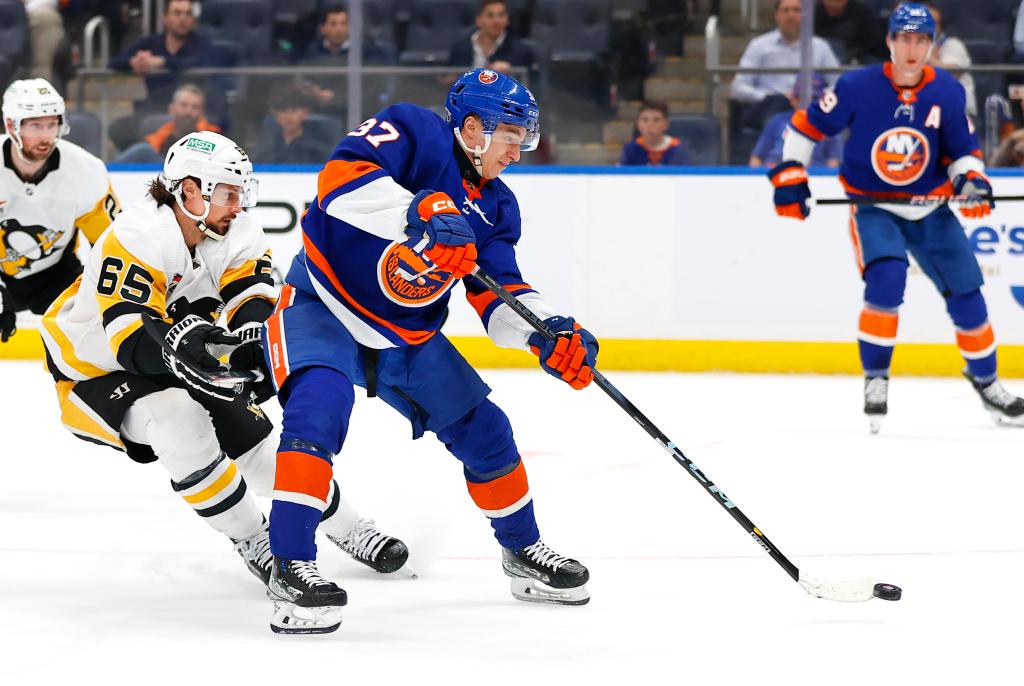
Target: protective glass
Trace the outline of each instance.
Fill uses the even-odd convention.
[[[231,208],[250,208],[256,206],[258,199],[258,180],[253,178],[246,181],[241,185],[222,183],[216,184],[209,200],[211,204]]]

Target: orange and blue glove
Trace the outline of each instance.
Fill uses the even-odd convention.
[[[539,333],[532,334],[528,340],[531,351],[539,357],[541,368],[548,373],[561,379],[577,390],[584,388],[591,382],[599,348],[598,341],[590,332],[583,328],[570,317],[553,316],[543,321],[556,335],[555,340],[548,340]]]
[[[456,278],[461,278],[470,273],[476,268],[477,249],[473,230],[449,196],[442,192],[423,190],[416,194],[407,212],[408,227],[405,233],[411,237],[427,236],[428,240],[423,255],[431,260],[440,271],[451,273]]]
[[[802,221],[808,216],[810,212],[807,201],[811,196],[808,184],[808,176],[805,166],[798,162],[790,160],[782,162],[771,169],[767,174],[775,188],[774,195],[774,201],[776,212],[779,216],[792,217]]]
[[[965,174],[957,175],[953,180],[953,186],[954,194],[958,196],[967,196],[967,200],[961,204],[959,210],[964,217],[971,218],[981,218],[990,214],[995,205],[993,199],[993,189],[989,180],[979,172],[969,171]]]

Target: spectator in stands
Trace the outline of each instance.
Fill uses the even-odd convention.
[[[1013,35],[1014,55],[1014,62],[1024,61],[1024,0],[1022,0],[1021,4],[1018,9]]]
[[[928,2],[927,6],[935,21],[937,38],[932,49],[930,60],[932,66],[950,70],[971,66],[972,61],[966,46],[960,39],[945,34],[940,7]],[[972,117],[977,117],[978,111],[974,80],[971,74],[963,73],[958,78],[964,88],[966,96],[966,112]]]
[[[508,7],[505,0],[482,0],[476,19],[476,29],[451,47],[449,64],[453,66],[479,68],[488,67],[504,73],[511,67],[530,66],[533,60],[532,51],[516,37],[508,33],[509,19]]]
[[[348,9],[344,4],[333,2],[325,5],[321,12],[319,26],[319,38],[311,43],[304,54],[301,63],[310,66],[335,66],[347,64],[350,42]],[[320,112],[345,118],[347,109],[344,97],[343,83],[338,78],[306,78],[302,83],[302,92],[316,103]],[[394,62],[394,53],[387,48],[364,40],[362,58],[364,64],[386,64]]]
[[[145,78],[147,93],[146,101],[151,111],[158,111],[169,104],[179,78],[175,72],[194,67],[215,66],[216,54],[209,39],[195,32],[196,20],[193,11],[193,0],[168,0],[162,19],[164,31],[158,34],[150,34],[142,37],[117,56],[111,59],[108,65],[110,69],[139,74]]]
[[[31,56],[30,75],[51,81],[53,77],[54,60],[65,34],[63,18],[59,11],[58,0],[22,0],[25,6],[30,34]]]
[[[306,97],[297,87],[276,91],[271,101],[271,113],[278,127],[271,133],[264,132],[261,143],[252,151],[253,162],[261,164],[320,164],[326,159],[336,141],[319,141],[303,127],[310,114],[310,108]]]
[[[689,159],[678,138],[667,135],[669,124],[668,107],[664,103],[645,101],[641,106],[635,124],[640,136],[624,145],[619,164],[623,166],[684,166],[689,164]]]
[[[1020,129],[1012,133],[1001,142],[997,149],[993,152],[989,161],[989,166],[994,167],[1020,167],[1024,166],[1024,129]]]
[[[885,28],[879,15],[867,7],[859,0],[817,0],[814,17],[814,34],[828,41],[840,45],[842,49],[839,56],[843,62],[872,63],[888,59],[888,50],[885,43]]]
[[[731,98],[741,104],[738,114],[740,126],[760,131],[769,117],[790,107],[789,95],[793,90],[797,77],[795,73],[764,74],[738,73],[731,85]],[[774,19],[778,28],[755,38],[749,43],[740,60],[740,67],[800,67],[800,40],[801,0],[774,0]],[[812,61],[814,67],[838,67],[838,61],[826,41],[815,36],[812,43]]]
[[[800,86],[799,81],[790,96],[791,110],[779,113],[770,118],[755,145],[749,161],[749,167],[774,167],[782,161],[782,149],[788,125],[794,111],[800,108],[800,100],[799,96]],[[842,155],[842,140],[839,136],[826,138],[815,144],[809,167],[839,167]],[[812,86],[812,97],[816,99],[822,96],[825,86],[825,79],[819,75],[814,75]]]
[[[204,112],[205,98],[203,90],[195,84],[183,84],[176,89],[167,110],[170,119],[156,130],[145,136],[144,142],[140,142],[128,147],[115,161],[119,162],[154,163],[162,162],[170,146],[185,135],[194,131],[211,131],[219,133],[220,128],[208,121]]]

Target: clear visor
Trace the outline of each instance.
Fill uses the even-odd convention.
[[[508,130],[496,130],[491,135],[491,139],[493,143],[513,145],[518,145],[521,151],[532,151],[536,149],[539,142],[540,136],[539,130],[533,131],[526,131],[524,128],[516,131]]]
[[[250,178],[241,185],[222,183],[216,184],[209,199],[210,204],[232,208],[250,208],[256,206],[258,198],[258,179]]]

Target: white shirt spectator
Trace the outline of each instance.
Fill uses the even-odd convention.
[[[972,63],[969,53],[964,43],[958,38],[941,35],[936,48],[938,61],[949,68],[958,67],[969,67]],[[967,72],[958,77],[959,81],[963,86],[966,94],[966,112],[973,117],[977,115],[977,104],[974,81],[972,75]]]
[[[800,40],[791,43],[785,40],[779,30],[775,29],[751,40],[740,59],[740,67],[787,67],[798,68],[800,64]],[[746,103],[756,103],[773,94],[789,95],[795,89],[797,73],[760,74],[746,73],[737,73],[731,85],[730,95],[733,99]],[[815,36],[812,40],[812,65],[818,68],[839,66],[837,58],[825,40]],[[834,84],[838,74],[829,74],[826,79],[830,85]]]
[[[1019,55],[1024,55],[1024,0],[1022,0],[1021,6],[1019,7],[1013,34],[1013,40],[1015,52]]]

